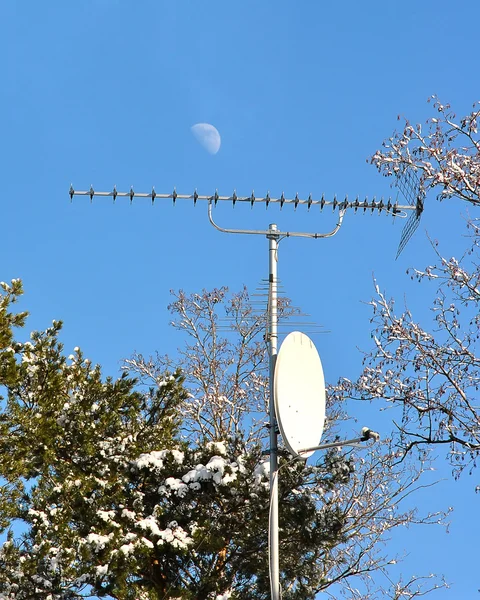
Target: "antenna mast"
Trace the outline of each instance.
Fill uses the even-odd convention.
[[[132,186],[128,192],[118,192],[115,186],[111,192],[95,191],[92,185],[88,191],[77,191],[70,185],[69,195],[71,200],[76,196],[88,196],[92,202],[94,197],[111,197],[115,203],[117,198],[129,198],[132,204],[134,198],[151,200],[152,204],[157,200],[171,199],[174,205],[177,200],[192,200],[195,206],[198,201],[208,201],[208,219],[213,227],[222,233],[260,235],[265,236],[269,243],[269,268],[268,325],[269,363],[269,411],[270,447],[268,451],[270,458],[270,512],[269,535],[269,560],[271,595],[271,600],[281,600],[279,561],[278,503],[278,428],[274,398],[274,377],[278,348],[278,324],[277,303],[278,281],[278,246],[280,240],[289,237],[321,239],[332,237],[339,231],[347,210],[351,209],[355,212],[377,211],[405,218],[408,211],[416,211],[413,216],[418,219],[423,209],[423,202],[419,212],[418,204],[400,205],[389,198],[385,203],[383,199],[377,202],[374,197],[370,202],[366,196],[363,202],[357,197],[354,201],[349,201],[346,195],[343,201],[338,201],[336,197],[331,201],[325,200],[323,194],[320,200],[314,200],[310,194],[307,199],[299,199],[298,194],[292,199],[286,199],[283,193],[279,198],[270,197],[268,191],[265,197],[255,197],[254,192],[249,196],[237,196],[235,190],[231,196],[220,196],[217,191],[211,196],[199,195],[196,190],[190,195],[177,194],[176,190],[168,194],[157,194],[154,188],[148,193],[136,193]],[[212,209],[219,202],[231,202],[234,207],[236,203],[263,204],[268,208],[270,204],[279,204],[281,209],[285,205],[293,205],[295,209],[300,205],[305,205],[309,211],[312,206],[317,206],[322,210],[326,206],[339,211],[337,224],[331,231],[322,233],[312,232],[281,232],[273,222],[267,230],[234,229],[222,227],[214,221]],[[369,440],[369,436],[363,435],[361,438],[319,446],[304,451],[340,446],[355,442]]]

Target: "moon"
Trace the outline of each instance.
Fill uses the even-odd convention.
[[[217,129],[212,125],[208,123],[197,123],[191,127],[191,131],[196,139],[204,148],[208,152],[213,155],[217,153],[220,148],[221,142],[221,138]]]

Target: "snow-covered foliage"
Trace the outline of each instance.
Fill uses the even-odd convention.
[[[480,385],[480,252],[480,229],[478,219],[467,224],[471,244],[461,259],[442,257],[438,245],[432,244],[435,262],[421,270],[415,268],[410,271],[411,277],[434,289],[430,300],[432,319],[428,326],[419,323],[408,308],[399,313],[395,309],[395,303],[376,287],[376,297],[371,301],[373,329],[374,349],[365,355],[364,371],[356,382],[341,380],[336,391],[345,396],[386,401],[390,406],[399,406],[401,410],[397,418],[399,438],[398,447],[403,455],[418,449],[422,454],[433,445],[446,450],[456,477],[465,469],[471,470],[476,464],[480,450],[480,407],[478,402]]]
[[[401,500],[419,487],[424,465],[397,465],[396,453],[386,443],[360,459],[332,451],[316,466],[307,466],[284,459],[279,483],[291,492],[282,498],[280,521],[282,525],[281,545],[284,598],[313,598],[318,591],[326,591],[338,583],[346,596],[355,597],[350,580],[373,594],[375,586],[374,572],[393,564],[392,557],[382,551],[382,540],[394,527],[423,522],[441,522],[441,513],[422,516],[411,510],[401,511]],[[210,451],[213,444],[218,455],[215,462],[228,457],[217,439],[238,439],[247,450],[263,440],[267,446],[268,430],[263,423],[269,402],[267,379],[266,315],[254,310],[246,290],[229,296],[226,287],[188,296],[182,291],[175,293],[170,309],[175,318],[171,324],[187,338],[179,352],[189,397],[181,410],[184,416],[183,431],[190,440],[201,440]],[[162,379],[164,369],[173,367],[171,359],[161,355],[148,359],[137,355],[126,362],[126,368],[149,386]],[[244,496],[246,505],[258,504],[258,498],[269,491],[269,456],[262,456],[247,469],[254,487],[253,497]],[[332,389],[328,404],[328,418],[325,435],[334,439],[339,432],[339,423],[346,418],[341,397]],[[252,571],[258,573],[254,588],[232,585],[233,598],[270,598],[265,574],[252,564]],[[212,478],[204,462],[187,475],[187,479]],[[246,466],[246,457],[237,457],[238,473],[233,468],[229,477],[241,477]],[[288,299],[279,307],[281,318],[286,319],[292,314]],[[416,590],[414,578],[397,589]],[[220,485],[224,477],[221,471],[216,474],[216,484]],[[297,530],[299,516],[303,525]],[[299,554],[296,550],[299,546],[304,550]]]
[[[240,318],[235,331],[250,340],[237,357],[215,330],[209,334],[199,322],[205,316],[215,323],[208,311],[224,301],[218,290],[193,300],[204,309],[189,322],[213,342],[195,372],[185,370],[186,388],[181,373],[135,358],[129,363],[150,387],[140,386],[125,373],[119,380],[103,379],[99,367],[91,365],[78,348],[66,359],[58,340],[59,322],[23,343],[14,340],[12,326],[23,326],[25,315],[15,316],[8,310],[21,291],[21,283],[11,283],[0,297],[0,384],[5,393],[0,418],[0,467],[3,478],[0,490],[0,520],[7,537],[0,549],[0,600],[71,600],[94,595],[125,600],[147,600],[172,598],[220,600],[269,599],[267,532],[269,501],[268,471],[260,440],[246,433],[248,411],[255,412],[259,399],[266,401],[264,385],[256,386],[265,367],[264,345],[257,344]],[[396,558],[390,556],[381,542],[392,528],[420,522],[439,522],[441,514],[420,515],[410,508],[402,509],[402,500],[419,486],[422,469],[412,464],[396,466],[396,457],[386,444],[360,459],[331,450],[316,466],[283,458],[280,483],[281,573],[284,600],[307,600],[338,583],[347,597],[354,598],[352,582],[374,591],[376,570],[388,568]],[[194,404],[194,393],[209,397],[219,394],[219,402]],[[240,296],[237,314],[245,314],[249,300],[245,291]],[[194,365],[198,359],[188,350],[190,358],[183,366]],[[416,581],[410,581],[398,589],[414,589]],[[221,370],[229,355],[231,372]],[[335,423],[331,419],[329,435],[335,435]],[[219,362],[204,362],[213,355]]]
[[[395,417],[399,434],[398,448],[402,458],[416,450],[422,458],[431,446],[445,450],[455,476],[476,466],[480,450],[480,408],[478,400],[480,385],[480,310],[480,223],[478,217],[472,211],[467,221],[466,251],[459,257],[444,256],[441,251],[442,243],[432,242],[433,262],[424,268],[413,268],[407,273],[433,291],[425,304],[431,307],[432,321],[421,324],[409,309],[398,311],[394,302],[376,285],[376,294],[371,302],[374,348],[365,354],[363,372],[357,381],[341,380],[336,389],[339,398],[354,398],[382,400],[401,409]],[[448,104],[443,104],[433,95],[434,116],[422,127],[405,120],[403,130],[394,133],[372,157],[371,161],[385,177],[417,173],[423,193],[433,188],[438,191],[437,199],[458,198],[470,203],[470,212],[480,205],[480,139],[478,131],[480,103],[474,102],[471,112],[458,119]]]
[[[190,395],[183,409],[189,437],[194,440],[200,436],[207,442],[221,440],[240,435],[255,440],[264,433],[263,424],[268,402],[268,365],[265,359],[266,353],[265,334],[267,326],[266,315],[253,307],[245,287],[241,292],[228,296],[226,287],[187,296],[183,291],[172,292],[174,299],[169,308],[174,318],[170,324],[184,336],[184,345],[179,350],[179,358],[175,363],[167,356],[158,354],[154,359],[146,359],[140,354],[126,361],[125,368],[150,385],[162,380],[164,371],[179,365],[182,369]],[[278,310],[280,318],[287,318],[297,312],[291,305],[289,299],[282,299]]]
[[[478,122],[480,115],[480,102],[475,102],[470,113],[458,119],[448,104],[442,104],[435,95],[428,100],[433,102],[435,116],[428,120],[425,129],[419,124],[414,125],[405,119],[402,131],[394,133],[390,139],[384,142],[383,149],[376,152],[370,160],[385,176],[397,175],[406,171],[414,171],[418,173],[422,188],[426,191],[433,188],[438,190],[438,199],[458,197],[474,205],[480,205],[480,138],[478,132]]]

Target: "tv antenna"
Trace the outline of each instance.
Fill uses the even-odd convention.
[[[307,399],[299,409],[299,415],[292,429],[289,424],[289,415],[297,410],[285,390],[295,388],[297,375],[292,367],[292,357],[299,346],[313,344],[309,338],[299,332],[293,332],[284,341],[287,345],[276,372],[278,349],[278,279],[277,274],[279,241],[289,237],[324,239],[334,236],[340,229],[346,212],[376,212],[404,218],[413,211],[402,233],[398,255],[415,231],[423,208],[423,198],[416,189],[416,184],[402,174],[398,179],[400,189],[406,196],[408,204],[399,206],[398,201],[369,199],[350,201],[347,196],[342,200],[326,200],[323,195],[320,199],[313,199],[311,195],[302,200],[297,193],[294,198],[286,198],[283,193],[278,197],[271,197],[269,193],[262,197],[256,197],[253,191],[249,196],[238,196],[235,191],[230,196],[220,196],[217,191],[212,195],[199,195],[196,190],[190,195],[178,194],[175,189],[170,193],[157,193],[154,188],[149,192],[137,193],[132,186],[128,192],[118,192],[115,186],[112,191],[95,191],[92,185],[87,191],[77,191],[71,185],[69,190],[70,200],[75,196],[88,196],[92,202],[95,197],[112,198],[114,202],[119,198],[128,198],[132,204],[134,199],[150,199],[153,205],[156,201],[172,199],[174,205],[178,200],[191,200],[195,206],[198,201],[207,201],[208,219],[213,227],[222,233],[258,235],[265,236],[269,244],[268,311],[269,381],[270,398],[269,417],[270,438],[269,442],[270,484],[269,561],[272,600],[281,600],[279,562],[278,499],[278,429],[279,423],[287,448],[298,458],[307,458],[316,450],[353,445],[367,441],[378,441],[379,435],[366,427],[358,438],[319,445],[323,429],[325,394],[321,363],[315,348],[301,351],[313,369],[308,374],[306,388],[302,390]],[[338,209],[338,218],[334,229],[326,232],[308,232],[280,231],[274,222],[266,230],[226,228],[217,224],[213,218],[213,209],[220,203],[256,205],[263,204],[267,208],[272,204],[294,206],[306,206],[309,211],[313,207]],[[307,437],[301,433],[298,423],[313,415],[317,421]],[[275,377],[285,383],[275,389]]]

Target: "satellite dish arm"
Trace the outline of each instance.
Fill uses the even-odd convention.
[[[380,435],[366,427],[362,428],[362,436],[360,437],[347,440],[323,444],[316,446],[299,450],[298,452],[299,454],[321,450],[346,446],[356,445],[362,442],[373,440],[373,444],[380,440]]]

